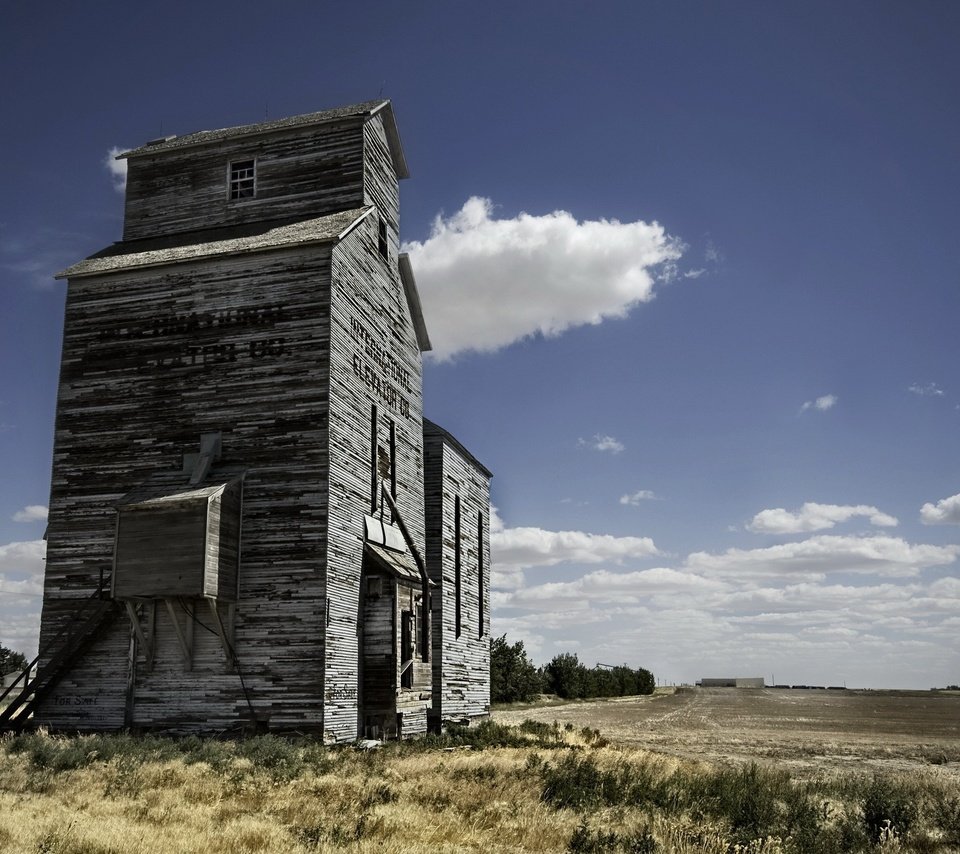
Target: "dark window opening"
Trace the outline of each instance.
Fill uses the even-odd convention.
[[[397,476],[396,453],[396,425],[394,421],[390,419],[389,426],[389,470],[390,492],[392,497],[396,500],[397,494]]]
[[[478,598],[478,638],[484,638],[484,633],[485,612],[484,607],[484,561],[483,548],[484,518],[482,512],[478,512],[477,523],[477,566],[478,586],[477,590]]]
[[[401,688],[413,688],[413,654],[414,632],[414,612],[407,610],[401,610]]]
[[[415,611],[415,654],[422,658],[425,650],[424,625],[422,601],[422,596],[416,598]]]
[[[387,227],[386,222],[382,219],[380,219],[378,227],[378,248],[379,252],[384,259],[388,259],[389,255],[387,237]]]
[[[371,408],[371,513],[376,514],[378,506],[378,479],[379,457],[378,432],[378,414],[377,407],[374,403]]]
[[[255,194],[256,162],[251,158],[250,160],[236,161],[230,163],[229,172],[229,198],[233,200],[253,198]]]
[[[460,496],[455,496],[454,531],[455,553],[454,557],[455,565],[455,634],[458,639],[462,635],[462,609],[461,532],[461,511]]]

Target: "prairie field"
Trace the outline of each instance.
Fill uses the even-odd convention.
[[[128,852],[691,852],[778,854],[837,854],[862,851],[960,852],[960,747],[957,732],[960,697],[940,694],[691,689],[667,695],[500,710],[483,726],[369,750],[328,746],[309,738],[260,736],[243,739],[168,738],[132,734],[71,736],[31,733],[0,738],[0,851],[57,854],[124,854]]]
[[[671,693],[573,703],[560,706],[504,709],[494,712],[494,720],[511,725],[528,719],[599,728],[608,740],[624,745],[633,745],[678,756],[724,762],[773,761],[799,778],[839,770],[903,772],[937,770],[938,775],[960,780],[960,692],[780,689],[683,688]]]

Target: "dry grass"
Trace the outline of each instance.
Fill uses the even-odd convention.
[[[65,854],[106,854],[110,852],[313,852],[349,850],[397,852],[526,851],[565,850],[578,821],[574,813],[564,817],[543,803],[525,768],[530,748],[414,751],[401,747],[377,752],[331,751],[326,762],[304,766],[291,780],[237,757],[218,770],[203,762],[120,757],[65,771],[35,766],[27,754],[0,753],[0,850],[7,852],[61,852]]]
[[[130,852],[597,852],[602,851],[785,854],[879,850],[884,814],[895,815],[900,827],[887,827],[883,851],[960,852],[960,794],[953,779],[934,763],[923,772],[875,777],[866,768],[857,773],[828,771],[813,779],[796,779],[781,769],[710,762],[607,741],[593,729],[529,723],[519,728],[494,724],[443,740],[389,745],[379,750],[330,749],[314,742],[264,737],[238,742],[95,736],[60,738],[41,734],[0,740],[0,851],[60,854],[126,854]],[[867,834],[870,803],[882,824]]]

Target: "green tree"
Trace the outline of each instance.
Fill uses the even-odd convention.
[[[593,685],[588,685],[589,673],[579,660],[577,655],[572,653],[562,653],[557,655],[549,662],[545,668],[549,686],[552,692],[565,699],[574,699],[588,696]]]
[[[636,677],[636,693],[641,694],[650,694],[654,693],[656,683],[654,675],[650,671],[643,668],[639,668],[635,671]]]
[[[19,672],[25,669],[28,663],[26,657],[20,652],[9,649],[4,646],[0,645],[0,677],[9,673]]]
[[[491,701],[496,703],[525,702],[532,700],[543,690],[541,675],[528,656],[521,640],[511,645],[504,635],[491,641]]]

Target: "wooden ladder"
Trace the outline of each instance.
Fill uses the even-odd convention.
[[[18,686],[22,686],[19,691],[0,712],[0,731],[19,731],[28,726],[33,712],[36,707],[108,624],[114,619],[119,610],[115,601],[103,598],[103,585],[88,598],[81,601],[82,605],[19,675],[17,679],[0,694],[0,706],[11,695]],[[37,663],[49,655],[48,659],[31,678],[30,674]]]

